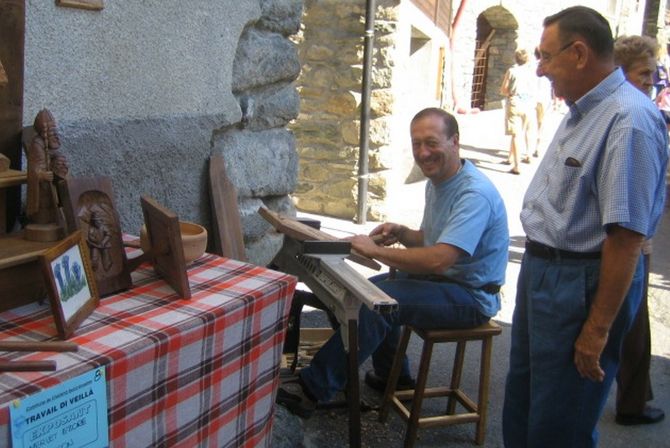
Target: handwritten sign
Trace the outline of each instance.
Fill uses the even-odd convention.
[[[13,401],[10,406],[10,416],[12,448],[72,448],[85,447],[90,448],[107,447],[109,443],[108,430],[106,385],[104,366],[23,399]]]

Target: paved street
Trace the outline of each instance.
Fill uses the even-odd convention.
[[[522,164],[520,177],[507,173],[509,166],[499,164],[506,156],[508,138],[503,135],[503,119],[501,109],[473,115],[457,115],[461,129],[461,156],[470,160],[491,178],[503,196],[508,212],[511,241],[506,285],[502,288],[503,308],[495,318],[503,327],[503,334],[495,339],[490,393],[489,418],[485,447],[502,447],[501,419],[505,377],[507,373],[511,316],[513,311],[516,280],[523,248],[524,236],[519,219],[522,198],[537,165],[537,158],[530,165]],[[650,309],[653,347],[652,382],[655,395],[654,404],[670,412],[670,214],[667,207],[661,230],[654,240],[650,287]],[[667,446],[670,439],[670,417],[658,424],[640,427],[622,427],[614,423],[614,386],[599,426],[602,447],[648,447]],[[347,419],[345,410],[320,411],[304,424],[305,436],[304,445],[308,447],[327,446],[347,446]],[[362,446],[387,448],[401,446],[405,424],[393,412],[384,426],[376,421],[377,413],[373,411],[363,414]],[[474,425],[468,424],[444,428],[420,430],[416,447],[474,446]],[[417,227],[420,221],[423,204],[424,181],[406,185],[402,190],[402,196],[394,199],[395,206],[390,214],[389,220]],[[446,377],[451,368],[452,348],[441,347],[434,353],[429,384],[446,384]],[[371,222],[361,226],[345,221],[312,215],[303,215],[321,219],[323,230],[333,234],[366,233],[379,223]],[[467,372],[474,372],[464,378],[468,391],[474,391],[477,370],[475,355],[480,349],[473,344],[466,355]],[[410,361],[415,372],[418,362],[420,347],[416,340],[410,342]],[[373,404],[379,400],[379,395],[362,384],[363,398]],[[547,134],[551,135],[561,115],[555,112],[549,119]],[[444,407],[444,402],[434,402],[426,408],[437,413]],[[314,322],[319,322],[318,312],[310,313]],[[369,361],[361,370],[361,378],[369,365]],[[372,272],[361,268],[362,275],[368,275]]]

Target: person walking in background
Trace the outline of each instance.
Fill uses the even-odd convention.
[[[653,237],[660,220],[665,192],[665,172],[668,161],[668,135],[660,114],[649,98],[627,82],[622,71],[614,65],[612,33],[608,22],[598,11],[582,6],[573,6],[546,18],[540,44],[540,61],[536,73],[549,79],[557,95],[564,98],[570,110],[562,121],[524,196],[521,220],[527,239],[519,275],[511,335],[511,347],[503,410],[503,434],[505,447],[596,447],[599,440],[596,427],[618,368],[621,344],[637,313],[643,290],[643,266],[641,248],[644,239]]]
[[[536,114],[536,135],[535,148],[532,154],[533,157],[539,157],[541,147],[543,143],[543,125],[546,114],[551,108],[553,100],[552,88],[550,83],[546,77],[542,76],[536,76],[535,97],[536,104],[535,108]],[[539,64],[540,58],[539,48],[537,46],[534,51],[534,57]]]
[[[651,99],[656,98],[660,94],[662,90],[670,86],[670,82],[668,74],[668,68],[665,63],[666,58],[667,60],[667,55],[661,55],[660,50],[655,54],[655,69],[652,76],[653,85],[653,89],[651,92]]]
[[[617,378],[616,423],[624,425],[648,424],[660,422],[664,417],[664,411],[646,404],[653,399],[650,375],[651,349],[651,339],[647,296],[649,279],[650,257],[652,250],[652,240],[646,240],[642,247],[644,262],[644,287],[640,306],[632,328],[625,337],[623,343],[619,370]],[[653,86],[653,75],[656,68],[656,55],[658,51],[658,43],[648,36],[623,36],[616,40],[614,46],[615,63],[621,67],[627,80],[647,96],[651,93]]]
[[[534,89],[536,82],[535,76],[528,62],[529,57],[527,51],[523,49],[517,49],[515,53],[515,64],[507,70],[501,86],[500,93],[506,97],[505,112],[505,123],[506,135],[511,135],[509,152],[507,160],[502,164],[512,165],[510,173],[519,175],[519,160],[520,152],[524,153],[523,163],[530,163],[529,149],[531,121],[534,105]]]

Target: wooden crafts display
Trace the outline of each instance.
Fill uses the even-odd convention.
[[[15,351],[27,352],[40,351],[65,352],[74,352],[78,351],[78,345],[69,342],[55,341],[38,342],[32,341],[0,341],[0,351],[10,352]],[[43,361],[33,361],[29,360],[23,361],[15,361],[0,359],[0,372],[37,371],[56,371],[56,362],[51,360]]]
[[[44,252],[58,243],[54,242],[45,242],[24,240],[22,231],[0,237],[0,312],[46,298],[46,287],[44,283],[40,261],[40,257]]]
[[[98,11],[104,9],[104,5],[103,0],[56,0],[56,5],[66,7]]]
[[[123,241],[120,220],[115,207],[112,182],[109,177],[95,177],[69,178],[59,183],[58,188],[63,207],[68,233],[80,229],[88,244],[90,261],[95,277],[100,297],[131,288],[132,284],[128,262]]]
[[[88,247],[82,236],[81,231],[77,230],[55,246],[49,249],[41,255],[42,268],[52,311],[59,336],[64,339],[69,338],[83,321],[87,318],[98,305],[99,299],[96,282],[90,263]]]
[[[227,176],[225,169],[225,163],[222,154],[215,154],[210,157],[209,176],[211,197],[210,198],[213,218],[214,248],[213,252],[222,256],[242,261],[247,261],[245,249],[243,242],[243,236],[237,200],[237,190]]]
[[[28,222],[24,230],[24,237],[29,240],[38,241],[56,241],[65,237],[65,221],[62,211],[56,187],[58,181],[66,178],[69,169],[64,156],[60,150],[60,140],[55,119],[48,109],[44,109],[37,113],[32,129],[25,129],[23,135],[23,145],[27,161],[27,180],[26,215]]]
[[[0,235],[7,233],[6,223],[7,213],[7,188],[19,186],[27,182],[27,177],[25,172],[11,169],[4,170],[0,169]]]
[[[151,249],[148,256],[154,266],[156,273],[160,276],[184,299],[191,299],[191,294],[188,279],[182,244],[178,217],[175,213],[162,206],[149,196],[141,196],[141,205]]]
[[[361,306],[365,306],[375,312],[386,313],[397,309],[398,303],[362,276],[344,261],[345,257],[369,267],[379,269],[379,264],[361,254],[351,253],[351,244],[299,222],[261,207],[258,213],[285,235],[282,247],[274,260],[274,264],[284,272],[297,276],[335,316],[339,322],[343,345],[347,354],[349,380],[347,384],[347,400],[349,408],[349,438],[351,446],[360,446],[360,400],[358,362],[358,318]]]
[[[264,207],[261,207],[258,212],[264,219],[274,226],[277,230],[286,235],[299,241],[316,241],[339,242],[342,241],[336,237],[307,225],[289,217],[283,216]],[[357,263],[375,270],[381,270],[381,265],[375,261],[352,250],[346,258]]]

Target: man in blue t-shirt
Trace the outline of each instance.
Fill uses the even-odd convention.
[[[426,329],[445,328],[471,328],[486,322],[500,310],[499,288],[503,284],[508,256],[509,237],[505,207],[499,193],[490,181],[469,161],[460,159],[458,124],[454,117],[441,109],[427,108],[418,113],[411,122],[412,151],[415,161],[429,181],[426,185],[426,204],[420,229],[414,230],[402,225],[386,223],[375,228],[369,236],[359,235],[351,238],[352,247],[364,255],[378,260],[400,271],[392,278],[385,274],[370,279],[378,287],[398,302],[398,310],[391,313],[377,314],[363,305],[360,310],[358,359],[361,363],[372,355],[374,370],[366,374],[366,384],[383,391],[396,349],[402,325],[410,325]],[[283,385],[278,396],[278,402],[302,417],[310,416],[317,403],[330,401],[336,393],[345,387],[347,380],[347,363],[341,335],[338,330],[316,354],[309,366],[301,370],[297,381]],[[399,382],[399,387],[409,388],[414,385],[406,358]],[[403,244],[403,248],[393,246],[397,243]]]

